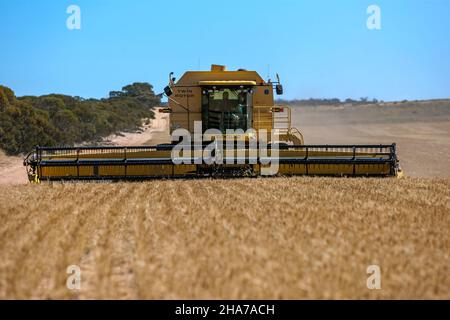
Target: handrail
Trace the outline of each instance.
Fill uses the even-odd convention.
[[[43,151],[65,151],[88,150],[109,150],[107,149],[116,150],[122,150],[126,148],[129,150],[132,149],[141,149],[148,150],[164,148],[172,149],[174,145],[166,144],[168,145],[152,146],[91,146],[69,147],[36,147],[36,150]],[[349,145],[341,144],[322,144],[300,145],[289,145],[285,147],[287,148],[345,148],[354,148],[352,147],[361,148],[390,148],[395,146],[395,143],[391,144],[347,144]],[[211,141],[207,141],[208,145]]]

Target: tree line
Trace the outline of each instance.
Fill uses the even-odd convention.
[[[331,105],[352,104],[352,105],[373,104],[383,103],[383,101],[375,99],[370,99],[367,97],[361,97],[358,101],[350,98],[344,99],[346,100],[341,100],[337,98],[325,99],[316,99],[312,98],[308,99],[303,99],[285,100],[281,99],[277,100],[277,103],[282,104],[292,105],[305,106]]]
[[[142,118],[154,118],[153,108],[160,104],[161,97],[155,94],[151,85],[147,83],[134,83],[124,87],[119,91],[111,91],[108,98],[98,99],[84,99],[80,97],[57,94],[38,96],[30,96],[16,97],[14,93],[10,88],[0,85],[0,149],[11,155],[30,152],[36,145],[47,146],[69,146],[88,141],[96,141],[113,133],[137,129],[141,124]]]

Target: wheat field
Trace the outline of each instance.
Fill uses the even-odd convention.
[[[393,179],[293,177],[285,178],[175,180],[138,183],[90,184],[49,184],[0,187],[0,298],[67,299],[117,298],[162,299],[280,299],[341,298],[397,299],[450,298],[450,180],[414,178]],[[366,285],[368,266],[374,264],[381,267],[381,290],[369,290]],[[66,286],[68,265],[78,265],[81,271],[81,290],[69,290]]]

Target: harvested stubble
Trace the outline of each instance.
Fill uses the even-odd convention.
[[[2,187],[0,191],[0,298],[107,298],[182,299],[287,298],[292,299],[315,298],[395,298],[450,298],[450,180],[412,178],[390,179],[296,177],[255,179],[151,181],[143,183],[89,184],[52,184]],[[381,266],[382,290],[370,290],[366,288],[367,267],[374,264]],[[70,264],[81,267],[81,291],[71,291],[66,288],[67,268]]]

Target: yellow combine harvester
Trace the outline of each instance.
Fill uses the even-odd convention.
[[[298,129],[291,126],[291,108],[274,104],[274,92],[279,95],[284,91],[277,74],[277,82],[264,81],[257,72],[244,70],[226,71],[224,66],[213,65],[210,71],[187,71],[178,81],[169,74],[169,85],[163,90],[168,98],[168,105],[158,111],[169,114],[173,142],[154,146],[112,147],[38,147],[26,157],[24,163],[27,167],[30,181],[73,180],[139,180],[152,178],[218,176],[255,176],[267,174],[265,170],[274,163],[276,169],[269,174],[290,175],[378,176],[398,176],[399,170],[395,144],[389,145],[305,145],[302,134]]]

